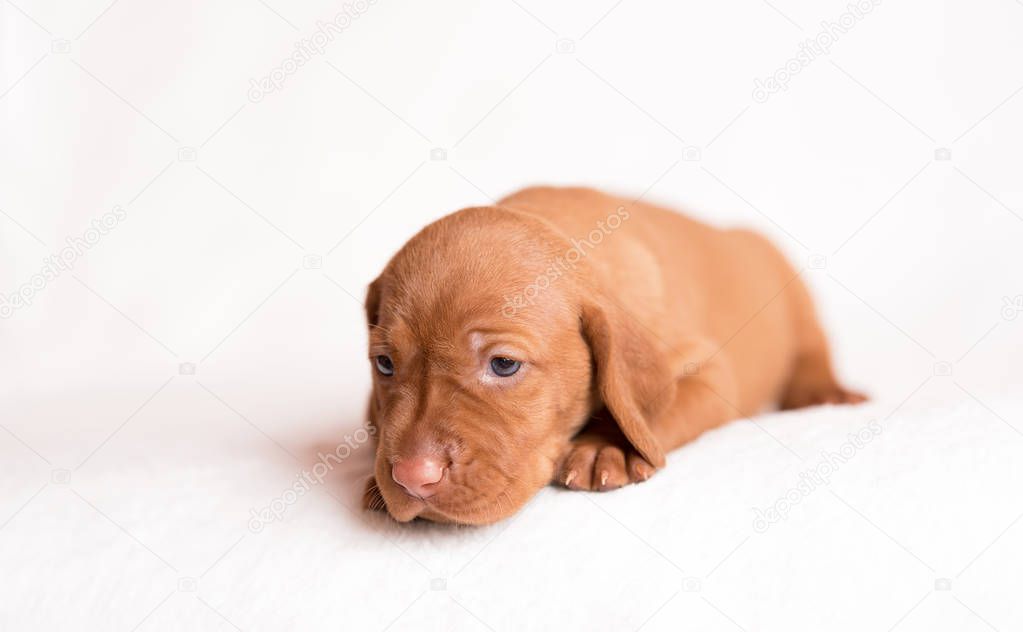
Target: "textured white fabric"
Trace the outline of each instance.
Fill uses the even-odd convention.
[[[757,630],[836,629],[923,629],[1017,629],[1023,617],[1016,591],[1023,547],[1020,458],[1023,404],[1018,397],[984,393],[981,404],[955,386],[950,377],[931,377],[909,402],[893,413],[898,400],[857,407],[829,407],[769,415],[733,423],[672,454],[667,468],[647,483],[602,495],[547,489],[510,521],[484,528],[457,528],[427,524],[400,525],[357,508],[371,450],[337,451],[346,458],[316,484],[318,455],[356,444],[352,428],[286,438],[286,453],[188,376],[176,377],[79,469],[48,474],[46,463],[16,441],[0,441],[3,528],[0,532],[0,628],[14,630],[65,627],[107,629],[281,629],[496,629],[656,629]],[[70,452],[79,440],[71,425],[34,448],[53,461]],[[311,475],[297,486],[307,492],[295,499],[285,494],[304,469]],[[266,524],[251,517],[271,505],[279,513]],[[268,431],[280,437],[296,415]],[[31,414],[30,401],[14,414]]]

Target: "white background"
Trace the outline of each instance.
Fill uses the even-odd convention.
[[[268,75],[343,7],[340,3],[95,1],[70,3],[18,0],[0,4],[0,291],[9,298],[94,220],[121,206],[127,217],[0,323],[0,563],[5,572],[0,625],[271,629],[339,626],[540,629],[564,622],[594,627],[699,625],[706,629],[890,628],[1011,629],[1023,618],[1008,590],[1020,561],[1019,488],[1023,322],[1008,305],[1022,295],[1023,3],[1006,0],[967,2],[883,1],[763,104],[753,99],[754,80],[770,76],[847,9],[844,1],[614,2],[422,2],[379,0],[271,93],[250,101],[251,80]],[[661,481],[599,497],[547,490],[511,525],[476,530],[403,527],[344,508],[357,506],[368,449],[258,535],[245,530],[250,511],[278,497],[300,471],[361,423],[369,380],[361,302],[366,285],[401,244],[428,222],[463,206],[481,205],[530,184],[583,184],[672,206],[719,225],[756,226],[785,250],[815,292],[845,380],[877,398],[870,408],[777,415],[735,424],[678,453]],[[868,418],[900,420],[905,431],[884,433],[885,447],[843,469],[845,490],[817,493],[765,541],[750,534],[751,507],[766,507]],[[972,587],[928,594],[936,578],[950,577],[981,551]],[[701,577],[699,597],[674,596],[682,577]]]

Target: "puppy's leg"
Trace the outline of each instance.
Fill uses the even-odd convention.
[[[861,393],[847,389],[839,384],[832,371],[826,348],[815,352],[803,352],[796,360],[792,375],[787,386],[781,402],[781,408],[785,410],[825,404],[854,404],[866,401],[867,397]]]
[[[866,395],[845,388],[839,384],[832,368],[828,345],[824,332],[820,326],[810,297],[804,285],[798,280],[792,284],[790,301],[797,346],[792,370],[780,403],[782,409],[791,409],[823,404],[854,404],[866,401]]]
[[[655,469],[633,449],[624,435],[605,409],[593,418],[583,430],[572,441],[555,475],[555,482],[571,489],[578,490],[608,491],[632,482],[640,482],[652,475]]]
[[[557,471],[555,482],[571,489],[601,491],[613,490],[626,484],[646,481],[656,469],[634,450],[606,410],[593,419],[572,442]],[[734,380],[722,361],[701,370],[701,375],[678,377],[674,399],[651,424],[651,430],[666,452],[685,444],[706,431],[742,415],[735,403]]]
[[[700,368],[700,374],[679,378],[674,402],[652,422],[651,429],[666,453],[693,440],[703,433],[736,418],[744,416],[736,390],[734,377],[728,368],[726,360],[722,357],[722,361]]]

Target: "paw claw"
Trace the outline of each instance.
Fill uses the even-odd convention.
[[[590,434],[577,437],[568,448],[554,477],[554,483],[573,490],[606,491],[617,489],[627,484],[645,481],[653,474],[653,468],[625,442],[614,441],[602,436]]]

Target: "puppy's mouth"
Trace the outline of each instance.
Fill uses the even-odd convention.
[[[511,512],[511,508],[500,503],[501,493],[493,499],[487,500],[481,500],[468,506],[451,507],[441,503],[431,503],[429,499],[423,501],[423,505],[417,517],[437,522],[470,525],[487,525],[502,519],[506,514]]]
[[[403,494],[403,497],[396,501],[388,500],[385,498],[387,512],[398,522],[408,522],[420,516],[427,508],[426,502],[422,499]]]
[[[519,507],[510,494],[510,479],[493,486],[498,491],[494,493],[479,494],[479,490],[452,480],[449,472],[445,472],[435,493],[428,495],[419,495],[390,480],[385,483],[386,491],[381,490],[388,512],[397,522],[408,522],[418,518],[436,522],[475,525],[491,524],[515,512]],[[469,501],[463,497],[471,494],[473,498]]]
[[[458,507],[434,498],[419,498],[406,493],[394,501],[387,501],[387,510],[396,521],[403,522],[408,522],[418,518],[441,523],[474,524],[480,522],[473,518],[481,508],[473,507]]]

